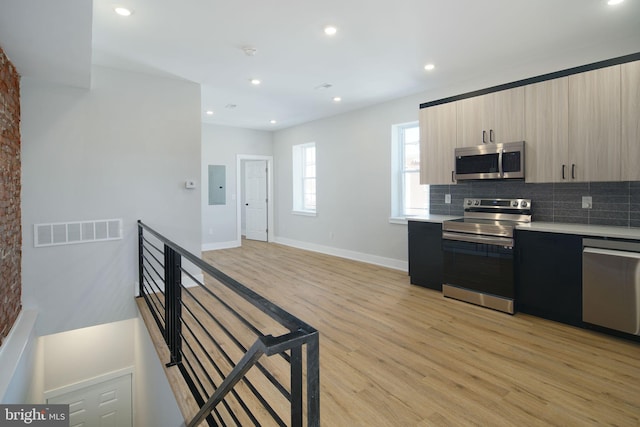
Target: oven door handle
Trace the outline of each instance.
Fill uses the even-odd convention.
[[[499,246],[504,246],[513,247],[513,239],[509,238],[492,236],[484,236],[467,234],[453,233],[444,231],[442,235],[443,240],[452,240],[465,242],[485,244]]]

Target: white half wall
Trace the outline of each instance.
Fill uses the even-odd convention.
[[[134,284],[137,280],[137,219],[143,221],[189,251],[200,255],[200,190],[185,189],[185,180],[198,180],[200,176],[200,87],[189,82],[93,66],[91,90],[85,90],[24,78],[21,85],[23,276],[23,305],[40,313],[36,327],[38,336],[135,317]],[[33,224],[97,219],[123,218],[123,240],[34,248]]]
[[[32,403],[40,403],[37,401],[33,401],[29,391],[43,384],[40,380],[42,371],[38,356],[39,352],[38,339],[35,334],[35,325],[38,314],[32,310],[22,310],[0,349],[0,397],[0,403],[7,404]]]
[[[240,245],[236,233],[238,222],[237,208],[238,198],[242,195],[236,194],[237,176],[237,155],[272,156],[272,132],[204,124],[202,124],[202,160],[201,179],[203,183],[202,190],[202,233],[201,237],[203,250],[211,250],[232,247]],[[226,165],[226,205],[208,205],[208,165]]]

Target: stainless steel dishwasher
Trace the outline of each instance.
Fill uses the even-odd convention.
[[[583,239],[583,321],[592,324],[635,335],[640,335],[640,243],[593,239]]]

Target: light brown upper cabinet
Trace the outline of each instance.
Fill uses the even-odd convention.
[[[524,86],[492,93],[462,100],[456,102],[457,110],[457,146],[462,147],[480,145],[484,143],[498,143],[520,141],[524,140]]]
[[[526,163],[525,174],[526,182],[569,182],[640,181],[640,66],[640,60],[588,71],[452,102],[420,109],[420,122],[422,158],[421,182],[431,184],[451,184],[454,167],[454,148],[525,140]]]
[[[526,155],[525,176],[527,182],[562,182],[570,179],[568,120],[568,76],[525,86],[525,135],[524,139],[526,143],[525,151]]]
[[[456,106],[454,102],[421,109],[419,117],[420,135],[420,184],[449,184],[453,182],[454,162],[454,150],[456,146]]]
[[[622,103],[621,101],[622,117],[621,135],[622,141],[622,181],[640,181],[640,68],[640,61],[635,61],[621,65],[621,91]]]
[[[587,72],[569,75],[569,172],[572,181],[621,181],[621,157],[621,66],[617,65]]]

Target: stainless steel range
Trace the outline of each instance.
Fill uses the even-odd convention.
[[[443,286],[443,295],[512,314],[514,313],[515,286],[514,267],[514,231],[517,224],[531,222],[531,199],[506,199],[468,198],[464,201],[464,218],[443,222],[444,281]]]

